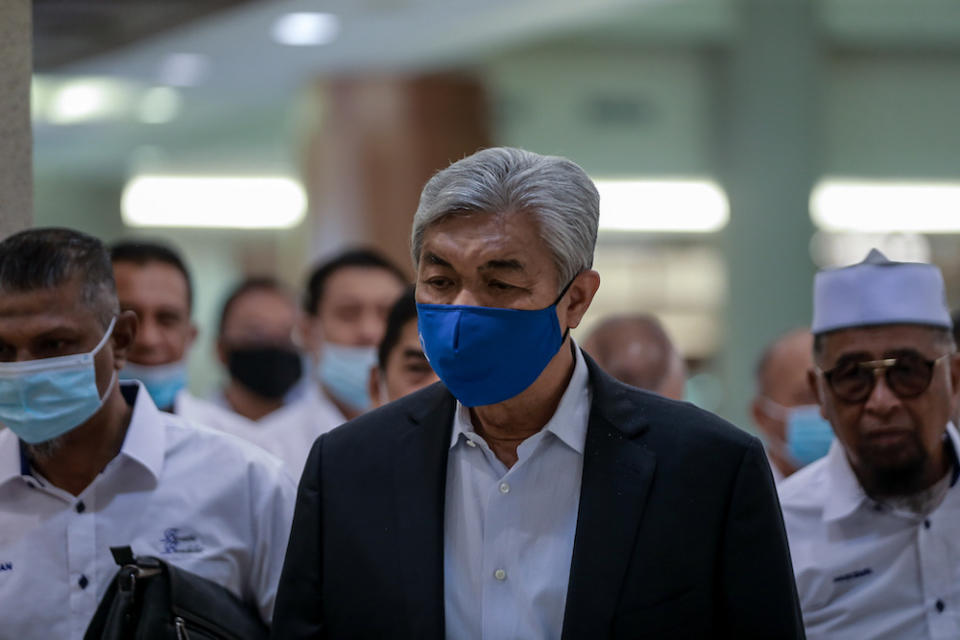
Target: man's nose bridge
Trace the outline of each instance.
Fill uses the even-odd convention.
[[[160,335],[159,327],[155,321],[149,319],[145,319],[141,321],[137,332],[136,341],[141,343],[154,344],[159,341]]]
[[[881,365],[871,368],[874,378],[874,385],[868,397],[868,404],[872,403],[875,397],[885,400],[889,404],[892,399],[895,402],[899,400],[898,396],[892,390],[887,383],[886,373],[890,365]]]
[[[451,304],[465,306],[479,306],[477,299],[468,289],[464,287],[458,292]]]

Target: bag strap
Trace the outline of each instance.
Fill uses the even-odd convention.
[[[149,563],[145,566],[138,562],[129,546],[109,548],[116,563],[121,567],[101,601],[84,635],[84,640],[125,640],[129,639],[139,619],[142,603],[138,598],[138,583],[161,573],[162,569],[157,563]]]

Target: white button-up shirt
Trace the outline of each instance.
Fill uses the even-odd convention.
[[[807,636],[811,639],[949,639],[960,639],[960,490],[955,477],[941,504],[927,516],[878,505],[865,494],[849,464],[841,444],[835,440],[826,456],[798,471],[778,486]],[[955,452],[960,451],[957,429],[949,423],[946,430]]]
[[[553,417],[541,431],[522,442],[518,448],[518,461],[509,470],[494,454],[484,440],[474,431],[468,409],[457,403],[448,461],[445,502],[444,579],[446,636],[450,638],[523,639],[559,638],[561,634],[579,505],[584,449],[591,402],[587,367],[579,348],[575,348],[576,362],[573,375]]]
[[[257,423],[258,432],[251,440],[279,458],[294,479],[299,480],[314,442],[321,435],[346,422],[345,417],[320,388],[318,384],[314,384],[296,401],[273,412]]]
[[[0,431],[0,638],[49,638],[81,640],[98,604],[118,569],[108,548],[130,545],[136,555],[153,555],[220,584],[258,609],[264,621],[270,619],[291,522],[296,489],[278,460],[253,445],[159,411],[138,382],[120,386],[134,411],[120,452],[78,497],[51,485],[30,466],[15,435],[8,430]]]

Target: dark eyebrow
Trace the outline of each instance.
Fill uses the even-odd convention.
[[[864,362],[873,360],[873,355],[867,352],[860,351],[856,352],[845,353],[838,357],[834,364],[834,367],[845,364]]]
[[[412,358],[426,360],[426,358],[422,350],[418,349],[410,348],[405,348],[401,355],[405,359]]]
[[[428,252],[424,257],[425,261],[429,264],[447,267],[451,267],[450,263],[445,260],[432,252]]]
[[[480,267],[479,271],[494,270],[503,270],[524,272],[525,270],[523,263],[515,259],[502,259],[498,260],[490,260]]]

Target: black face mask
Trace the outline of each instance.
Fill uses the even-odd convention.
[[[227,366],[231,375],[245,387],[260,396],[269,399],[278,399],[284,396],[302,376],[302,364],[299,354],[293,349],[274,346],[251,346],[245,347],[230,348],[227,353]]]

